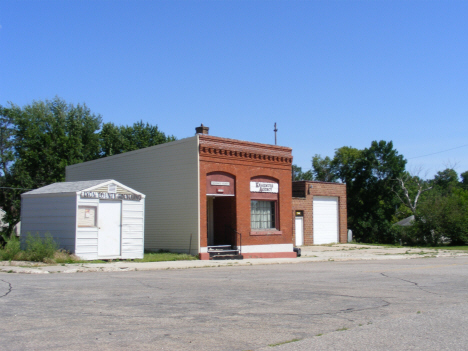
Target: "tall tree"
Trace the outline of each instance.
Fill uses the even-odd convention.
[[[336,172],[333,161],[330,157],[326,156],[327,157],[323,158],[317,154],[312,157],[313,176],[316,181],[335,182],[337,178]]]
[[[464,188],[468,190],[468,171],[464,171],[466,172],[461,173],[461,175],[460,175],[462,179],[461,183]]]
[[[398,184],[392,189],[402,204],[408,208],[411,211],[412,215],[416,215],[416,210],[422,194],[432,189],[433,187],[429,185],[429,183],[416,175],[412,175],[408,172],[404,172],[401,176],[397,177],[395,180]]]
[[[363,150],[360,157],[357,161],[355,167],[355,178],[348,192],[348,209],[350,226],[355,229],[355,236],[358,240],[366,242],[389,242],[393,241],[392,235],[390,231],[392,218],[394,215],[398,204],[398,200],[394,195],[392,191],[393,181],[403,173],[405,169],[406,160],[393,147],[393,142],[378,141],[373,141],[370,147]]]
[[[62,99],[56,97],[53,101],[36,101],[21,108],[13,104],[10,113],[15,125],[15,150],[16,160],[14,166],[16,174],[20,175],[30,189],[65,180],[65,166],[94,159],[99,156],[99,137],[98,133],[101,123],[101,116],[93,114],[86,105],[74,105],[65,103]]]

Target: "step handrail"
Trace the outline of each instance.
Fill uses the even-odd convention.
[[[239,251],[239,255],[241,255],[242,245],[242,233],[239,232],[233,228],[229,225],[226,225],[225,228],[230,231],[231,231],[233,238],[233,243],[234,241],[233,247]]]

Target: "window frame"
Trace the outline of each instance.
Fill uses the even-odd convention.
[[[77,222],[77,227],[80,228],[98,228],[98,206],[92,205],[78,205]],[[78,217],[80,209],[85,209],[83,210],[90,209],[94,209],[94,225],[80,225],[79,220],[80,222],[80,218]]]
[[[251,199],[250,211],[251,219],[251,230],[254,231],[277,231],[278,229],[278,202],[277,200]],[[254,200],[255,202],[264,203],[269,203],[273,205],[273,211],[270,210],[273,217],[273,219],[270,218],[269,222],[274,224],[274,227],[262,228],[253,228],[252,225],[253,224],[252,217],[254,214],[252,213],[253,209],[253,204]]]

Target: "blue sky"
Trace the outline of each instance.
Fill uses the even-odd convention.
[[[106,122],[129,124],[140,120],[158,125],[161,130],[178,138],[192,136],[199,123],[209,126],[211,135],[265,143],[274,143],[273,123],[278,124],[278,144],[293,148],[294,163],[309,170],[312,155],[332,156],[335,149],[344,146],[363,148],[369,146],[372,140],[392,140],[396,149],[409,160],[409,170],[421,167],[429,171],[428,177],[454,163],[459,173],[468,170],[468,1],[129,1],[4,1],[0,2],[0,104],[5,105],[10,101],[21,106],[36,100],[53,99],[56,95],[72,103],[85,103]],[[417,157],[453,148],[457,149],[425,157]]]

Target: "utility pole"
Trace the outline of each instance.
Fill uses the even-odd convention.
[[[275,145],[277,145],[277,133],[278,129],[277,131],[276,121],[274,125],[275,140]]]

